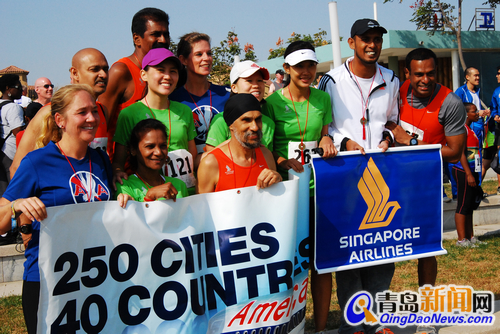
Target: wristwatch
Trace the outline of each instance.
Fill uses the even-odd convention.
[[[33,231],[32,224],[26,224],[19,227],[19,232],[23,234],[32,234],[32,229]]]
[[[329,137],[332,141],[333,142],[334,141],[333,137],[329,134],[328,133],[322,136],[325,137]]]
[[[409,145],[411,146],[418,145],[418,140],[416,138],[412,137],[410,140]]]

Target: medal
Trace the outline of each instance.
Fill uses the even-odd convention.
[[[309,104],[310,91],[309,90],[309,95],[307,99],[307,104],[306,121],[303,133],[300,126],[300,124],[299,117],[295,107],[293,97],[290,91],[290,87],[288,85],[288,92],[290,96],[292,103],[297,119],[298,126],[301,139],[301,143],[298,146],[301,152],[301,162],[303,166],[304,164],[304,150],[307,146],[303,143],[307,127],[308,116]]]
[[[363,116],[360,120],[360,122],[364,127],[367,122],[367,119],[364,117]]]

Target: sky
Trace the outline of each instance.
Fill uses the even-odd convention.
[[[3,1],[0,27],[4,37],[0,53],[0,69],[13,65],[30,72],[28,76],[28,84],[33,85],[38,77],[46,76],[58,87],[69,84],[69,69],[72,57],[78,50],[88,47],[95,47],[104,53],[110,65],[119,59],[133,53],[133,45],[130,27],[133,15],[143,7],[155,7],[163,10],[170,16],[170,35],[176,43],[183,34],[194,31],[206,33],[211,37],[213,46],[217,46],[221,40],[225,39],[229,30],[234,30],[237,34],[242,47],[247,43],[253,44],[258,60],[267,60],[269,49],[274,48],[279,37],[286,40],[292,32],[312,35],[322,29],[328,32],[327,40],[331,39],[328,6],[329,0],[254,0],[250,1],[232,0],[162,0],[149,1],[111,0],[25,0],[25,1]],[[359,18],[374,18],[373,3],[377,2],[378,22],[388,30],[416,30],[415,24],[410,21],[413,11],[410,6],[415,0],[404,0],[402,4],[398,0],[384,5],[383,0],[337,0],[340,36],[348,38],[352,24]],[[469,0],[463,2],[463,29],[467,30],[474,15],[475,8],[482,8],[482,0]],[[452,4],[458,0],[450,0]]]

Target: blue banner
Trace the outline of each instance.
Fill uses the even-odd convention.
[[[362,155],[356,152],[343,152],[331,159],[313,158],[315,182],[316,220],[315,249],[315,268],[321,273],[351,269],[436,255],[447,254],[442,245],[442,163],[440,145],[425,146],[391,149],[384,153],[376,151]]]

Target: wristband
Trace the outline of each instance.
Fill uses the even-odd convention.
[[[12,211],[11,220],[11,229],[14,230],[17,226],[16,213],[14,209],[14,205],[16,201],[14,200],[11,204],[11,213]]]

